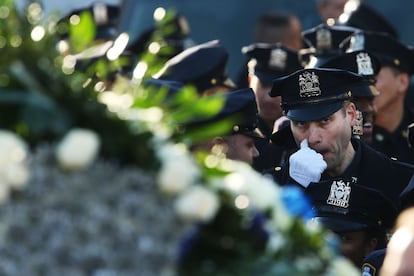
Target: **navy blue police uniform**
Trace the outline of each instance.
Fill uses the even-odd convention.
[[[278,95],[282,97],[282,105],[288,118],[297,121],[303,122],[320,120],[329,116],[340,109],[343,105],[344,101],[348,101],[352,99],[352,92],[354,88],[371,90],[371,83],[363,77],[357,74],[342,70],[336,69],[313,68],[300,70],[288,76],[277,79],[274,82],[270,95],[274,96]],[[355,156],[349,165],[341,176],[354,180],[356,184],[379,190],[393,202],[396,208],[400,208],[400,194],[405,188],[409,182],[414,171],[412,167],[407,164],[393,160],[381,153],[373,149],[360,140],[352,137],[351,142],[355,150]],[[299,184],[289,176],[289,162],[284,167],[277,167],[271,172],[275,180],[282,185],[289,184]],[[321,177],[321,181],[328,181],[334,178],[326,173],[322,173]],[[305,94],[311,90],[318,92],[313,94]]]

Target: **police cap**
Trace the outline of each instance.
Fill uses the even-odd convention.
[[[206,100],[217,97],[222,99],[224,103],[222,108],[217,113],[212,116],[194,116],[191,120],[180,126],[181,132],[185,132],[189,130],[204,128],[214,124],[223,120],[231,120],[232,124],[224,135],[231,134],[241,134],[252,137],[259,138],[265,138],[257,127],[258,125],[258,113],[255,95],[251,88],[246,88],[228,92],[211,95],[204,98]]]
[[[347,232],[358,231],[368,229],[378,229],[386,230],[391,228],[397,215],[397,209],[387,197],[378,190],[354,183],[350,180],[344,179],[333,179],[335,180],[324,181],[316,183],[312,183],[307,187],[306,191],[314,205],[316,215],[314,219],[319,221],[329,229],[335,232]]]
[[[386,65],[394,67],[409,74],[414,74],[414,49],[403,44],[386,33],[364,31],[360,31],[347,38],[343,45],[346,52],[350,51],[365,50],[370,52],[377,56],[383,66]]]
[[[352,96],[353,90],[359,87],[369,86],[370,82],[360,75],[347,71],[338,69],[318,68],[311,68],[309,69],[302,69],[291,74],[274,80],[272,88],[269,94],[271,97],[282,96],[281,105],[286,115],[289,119],[304,122],[318,120],[325,118],[337,111],[342,107],[345,100],[351,100]]]
[[[324,59],[318,60],[314,67],[325,68],[335,68],[344,70],[356,73],[363,76],[373,83],[371,86],[362,86],[358,89],[354,88],[353,93],[353,97],[371,97],[379,95],[378,91],[374,85],[375,77],[378,73],[381,67],[381,64],[378,58],[374,55],[364,50],[349,52],[338,55],[329,59]]]
[[[334,25],[330,25],[323,23],[313,28],[306,30],[302,32],[302,36],[306,45],[311,48],[315,48],[317,55],[322,54],[326,52],[336,52],[340,51],[340,45],[342,41],[343,41],[352,34],[359,30],[359,29],[348,26]]]
[[[279,43],[274,44],[262,43],[256,43],[242,48],[242,53],[248,56],[250,60],[248,64],[249,68],[252,67],[256,76],[260,79],[260,81],[266,84],[271,84],[274,79],[281,76],[287,75],[302,68],[299,59],[298,52],[291,50]]]
[[[352,10],[347,11],[346,6],[345,9],[344,16],[345,20],[340,20],[340,23],[349,26],[357,28],[368,31],[385,32],[397,39],[399,35],[396,29],[383,15],[379,13],[371,7],[363,3],[359,3],[358,7]]]
[[[187,85],[190,84],[195,86],[200,93],[212,87],[219,86],[223,86],[231,88],[235,88],[234,84],[228,76],[227,69],[228,51],[222,46],[218,40],[214,40],[208,42],[190,47],[168,60],[160,71],[156,73],[153,77],[159,79],[171,80],[181,82]]]

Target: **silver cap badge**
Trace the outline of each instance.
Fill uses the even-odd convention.
[[[366,53],[359,53],[356,57],[356,61],[358,69],[358,74],[365,76],[370,76],[374,75],[374,72],[370,56]]]
[[[310,97],[317,96],[321,95],[320,85],[319,81],[319,77],[314,73],[316,72],[303,72],[305,73],[299,75],[299,83],[300,91],[299,96],[302,97]]]
[[[269,67],[282,70],[286,68],[287,58],[287,52],[282,49],[274,49],[270,52],[269,63]]]
[[[331,32],[327,29],[321,28],[323,29],[318,30],[316,34],[316,48],[319,50],[327,50],[332,49],[332,37]]]
[[[333,181],[332,185],[331,186],[329,197],[327,199],[327,204],[328,204],[344,208],[348,208],[349,207],[349,203],[351,190],[350,184],[349,182],[345,183],[342,179],[337,181]]]

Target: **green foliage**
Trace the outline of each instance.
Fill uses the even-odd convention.
[[[88,11],[85,11],[79,14],[79,22],[75,22],[75,24],[71,24],[69,29],[69,33],[71,49],[76,53],[87,48],[87,46],[90,46],[94,40],[96,33],[96,28],[92,14]]]

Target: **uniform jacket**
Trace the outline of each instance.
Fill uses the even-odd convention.
[[[351,179],[360,185],[365,185],[368,187],[379,190],[385,195],[394,203],[396,208],[400,209],[400,194],[408,184],[414,172],[414,167],[409,164],[393,160],[381,153],[375,150],[360,140],[353,138],[352,143],[356,153],[353,160],[341,177]],[[289,164],[285,166],[275,168],[272,173],[275,181],[281,185],[288,185],[290,184],[302,186],[290,177],[288,168]],[[326,181],[332,179],[336,179],[339,177],[332,177],[325,173],[323,173],[321,177],[321,181]]]

